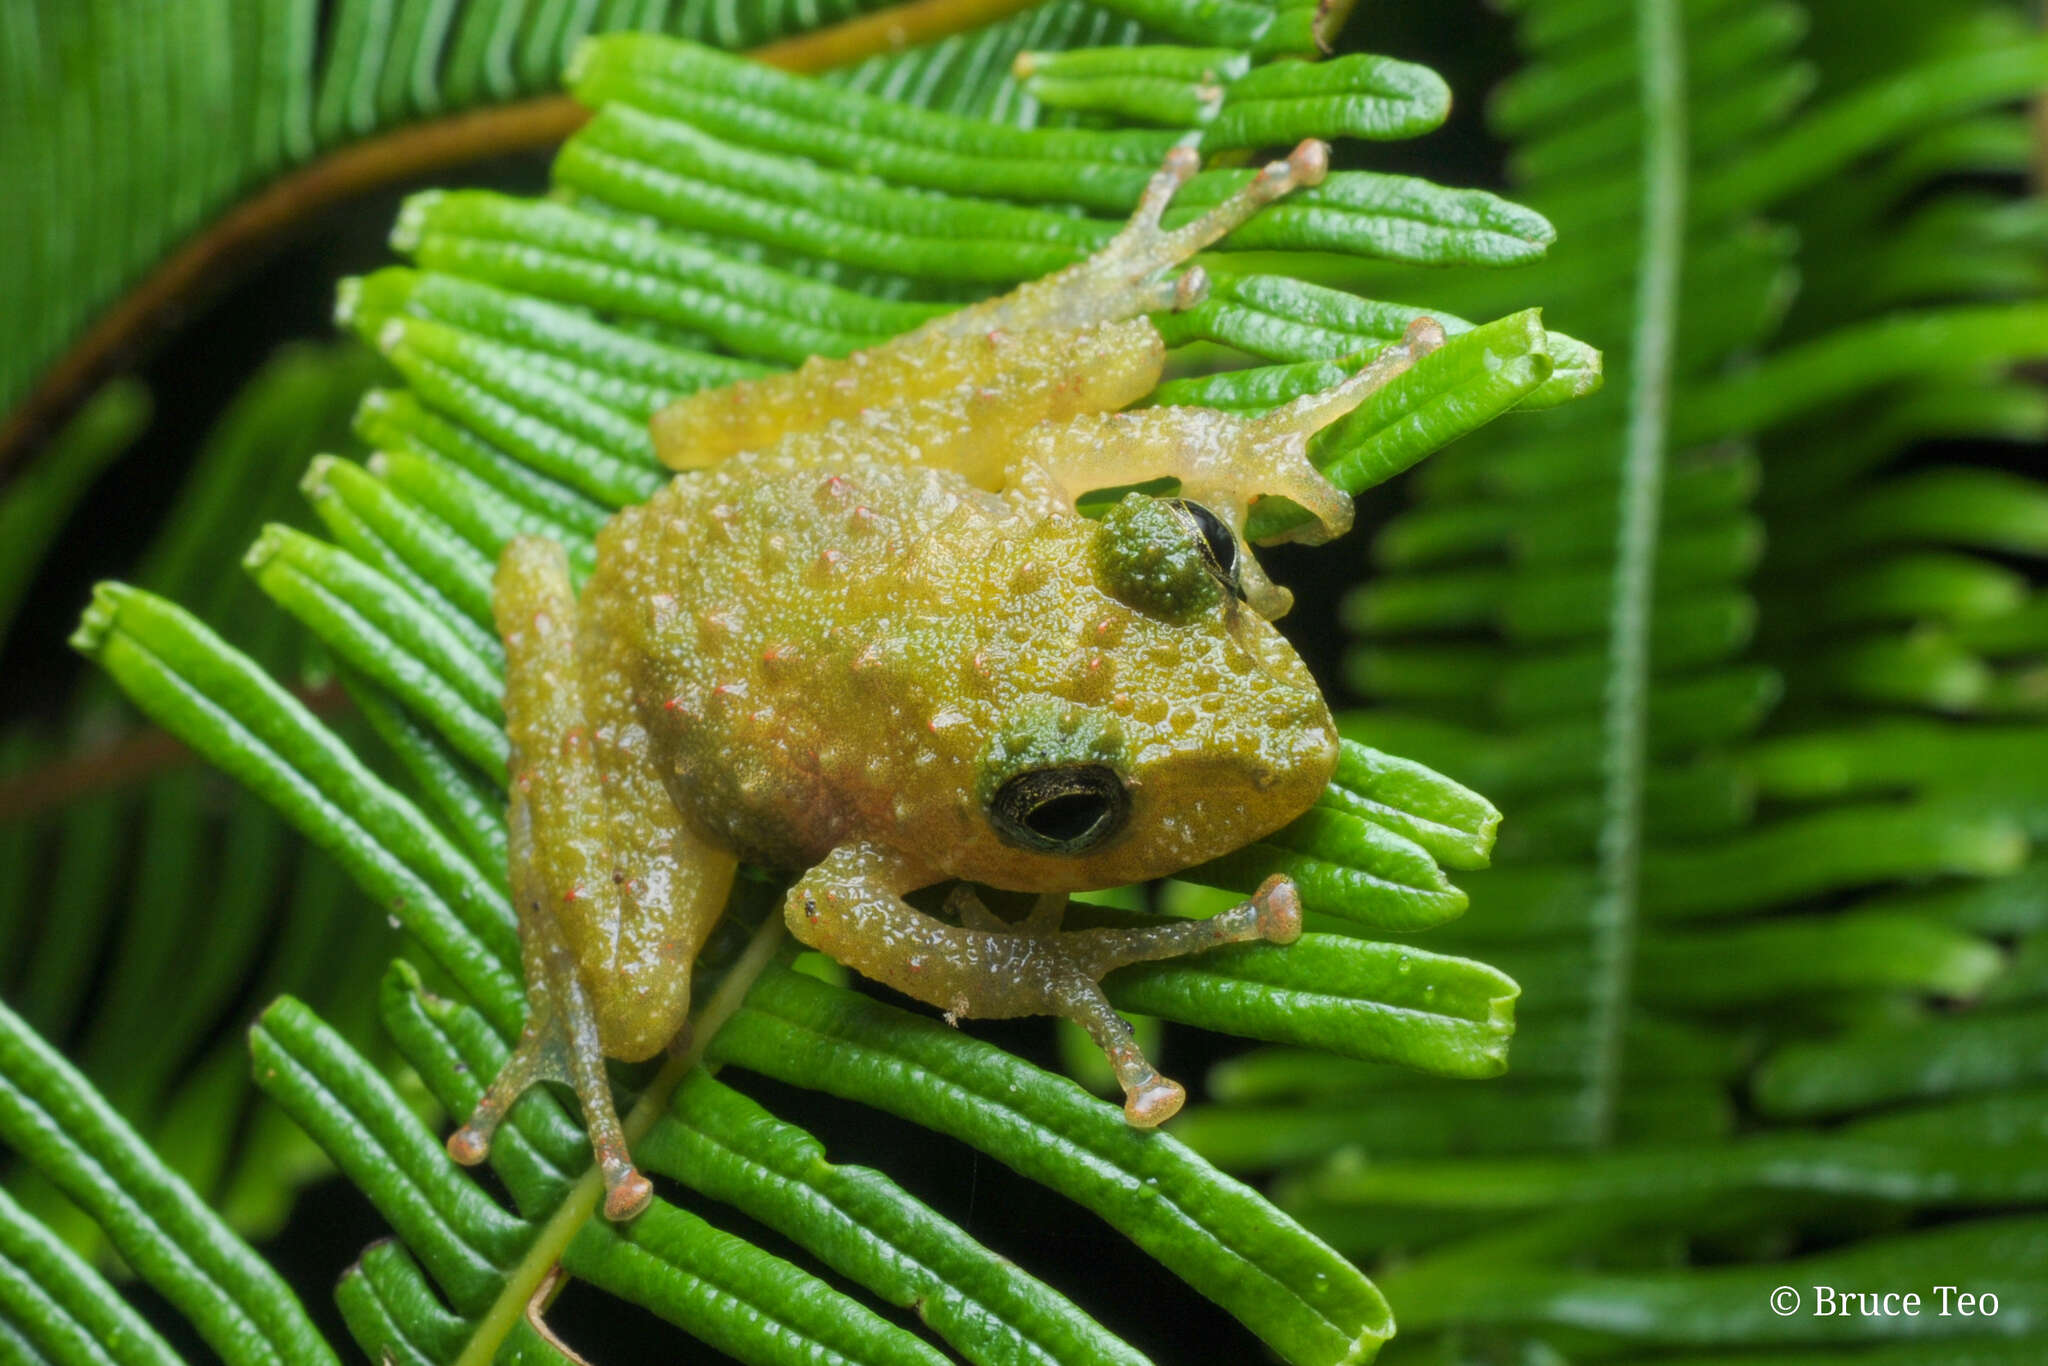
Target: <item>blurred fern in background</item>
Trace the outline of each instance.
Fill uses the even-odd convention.
[[[1304,885],[1311,936],[1113,977],[1118,1006],[1251,1039],[1162,1141],[1020,1057],[819,977],[776,946],[773,885],[745,882],[705,964],[705,1069],[621,1070],[666,1200],[625,1229],[591,1220],[588,1154],[571,1112],[538,1094],[520,1106],[484,1182],[449,1165],[434,1137],[497,1065],[521,1009],[503,876],[498,651],[487,613],[489,566],[510,534],[553,534],[585,565],[595,526],[657,485],[645,418],[678,392],[863,344],[1078,256],[1108,236],[1169,144],[1195,137],[1209,162],[1179,211],[1226,194],[1247,155],[1306,136],[1408,139],[1444,121],[1450,93],[1427,68],[1376,56],[1369,8],[1334,59],[1302,64],[1343,14],[1294,0],[473,4],[345,0],[341,5],[14,6],[0,22],[0,161],[27,199],[0,259],[0,385],[16,450],[191,281],[338,191],[572,133],[542,199],[469,189],[412,196],[392,235],[404,262],[343,283],[338,317],[360,342],[281,353],[205,440],[157,544],[97,599],[78,640],[151,715],[264,799],[175,762],[98,681],[0,752],[0,1140],[18,1156],[0,1200],[0,1360],[175,1361],[191,1335],[228,1361],[323,1361],[337,1352],[281,1276],[250,1251],[330,1160],[391,1225],[338,1287],[346,1328],[372,1360],[572,1360],[528,1309],[575,1282],[585,1303],[636,1305],[739,1361],[1181,1361],[1257,1352],[1252,1340],[1180,1342],[1072,1265],[1007,1263],[899,1152],[879,1170],[829,1160],[871,1124],[950,1135],[1079,1202],[1293,1363],[1369,1359],[1461,1362],[2022,1363],[2042,1352],[2048,1111],[2036,924],[2048,913],[2048,628],[2037,558],[2048,544],[2038,361],[2048,348],[2028,98],[2048,85],[2048,48],[2012,5],[1530,0],[1511,6],[1525,62],[1489,99],[1520,200],[1355,171],[1265,213],[1209,258],[1211,299],[1160,321],[1178,362],[1155,398],[1255,411],[1332,380],[1428,311],[1454,341],[1319,441],[1317,459],[1355,491],[1424,463],[1354,577],[1345,762],[1323,803],[1283,833],[1166,886],[1151,910],[1198,912],[1282,868]],[[25,593],[66,511],[144,422],[145,395],[117,384],[33,453],[0,504],[0,624]],[[1772,1313],[1773,1287],[1993,1290],[1997,1318],[1828,1319]],[[176,1312],[124,1304],[108,1247]],[[819,86],[720,54],[770,43],[769,61],[828,72]],[[886,53],[888,25],[932,41]],[[1269,1181],[1278,1209],[1221,1172]],[[615,1334],[645,1314],[578,1317]],[[627,28],[693,41],[583,38]]]
[[[230,1227],[271,1228],[308,1170],[301,1132],[373,1201],[394,1232],[343,1276],[337,1301],[357,1344],[381,1361],[561,1358],[537,1311],[568,1280],[643,1308],[741,1361],[928,1361],[1139,1360],[1138,1350],[877,1170],[826,1163],[818,1139],[711,1075],[723,1066],[862,1103],[967,1143],[1082,1205],[1292,1361],[1363,1360],[1392,1329],[1376,1287],[1299,1225],[1165,1135],[1140,1135],[1083,1090],[1002,1050],[790,967],[769,885],[747,882],[703,962],[695,1054],[629,1075],[637,1153],[672,1195],[625,1228],[592,1218],[593,1175],[578,1127],[549,1095],[523,1103],[493,1157],[498,1187],[453,1168],[434,1137],[441,1109],[469,1109],[524,1011],[503,877],[501,651],[488,622],[489,568],[511,534],[545,531],[587,566],[596,526],[659,485],[646,419],[690,389],[883,339],[963,300],[1071,262],[1108,238],[1172,144],[1189,137],[1217,160],[1175,211],[1191,214],[1243,182],[1246,154],[1311,135],[1408,138],[1443,121],[1449,92],[1426,68],[1365,54],[1310,65],[1318,6],[1058,3],[985,24],[1001,4],[913,7],[979,26],[935,46],[869,58],[818,86],[694,43],[644,37],[585,41],[560,12],[491,7],[493,33],[525,21],[534,51],[564,53],[580,107],[547,199],[473,189],[412,196],[392,235],[408,263],[342,283],[337,316],[374,349],[281,361],[202,454],[193,492],[208,514],[172,522],[174,572],[101,587],[76,639],[154,719],[242,782],[326,855],[286,855],[284,827],[191,769],[157,774],[139,818],[122,808],[138,742],[119,745],[52,769],[23,747],[19,837],[103,808],[96,837],[22,863],[23,1016],[6,1015],[0,1134],[17,1153],[7,1255],[26,1274],[0,1308],[22,1351],[57,1361],[170,1352],[75,1255],[106,1242],[229,1360],[321,1360],[334,1348]],[[1236,890],[1288,869],[1313,897],[1319,930],[1286,954],[1246,952],[1126,974],[1116,998],[1155,1016],[1474,1078],[1502,1069],[1516,986],[1493,968],[1353,937],[1443,922],[1465,905],[1439,865],[1482,866],[1498,816],[1484,800],[1407,761],[1353,746],[1325,803],[1286,832],[1188,876]],[[1170,322],[1190,361],[1175,396],[1251,411],[1328,384],[1400,334],[1417,311],[1302,283],[1289,272],[1348,257],[1506,263],[1538,257],[1553,235],[1542,217],[1493,196],[1400,176],[1343,171],[1236,235],[1212,304]],[[1515,406],[1555,406],[1598,385],[1598,354],[1521,313],[1477,326],[1444,314],[1454,341],[1324,437],[1318,458],[1360,490]],[[294,74],[266,96],[284,121],[362,134],[376,119],[334,122],[336,85],[445,55],[451,84],[473,50],[442,47],[444,7],[335,8],[307,81],[304,48],[264,49]],[[253,1106],[238,1068],[213,1066],[211,1028],[271,999],[251,1035],[255,1082],[278,1106]],[[22,144],[72,215],[150,193],[145,182],[67,183],[49,146]],[[221,563],[296,472],[324,537],[273,520],[229,577]],[[97,30],[105,82],[123,90],[156,58],[139,30]],[[833,27],[812,7],[810,57],[843,58],[887,29]],[[124,424],[92,415],[56,452],[84,470]],[[670,16],[684,33],[752,42],[764,32],[699,33],[713,5]],[[231,646],[176,599],[238,633],[260,620],[267,637]],[[36,926],[33,907],[60,894],[82,913]],[[53,13],[48,62],[61,67],[73,29]],[[343,945],[321,939],[336,910],[359,928]],[[1010,69],[1028,46],[1039,71],[1021,88]],[[284,615],[236,602],[251,581]],[[30,1027],[62,1040],[91,1083]],[[337,866],[369,900],[334,894]],[[48,517],[76,477],[39,496]]]
[[[1482,311],[1542,297],[1551,319],[1611,348],[1609,390],[1534,433],[1497,427],[1416,473],[1408,509],[1373,539],[1374,577],[1347,600],[1348,682],[1373,705],[1346,718],[1347,734],[1415,756],[1489,794],[1505,812],[1498,870],[1472,879],[1472,913],[1422,941],[1498,962],[1525,988],[1509,1082],[1471,1089],[1263,1051],[1222,1065],[1185,1138],[1240,1171],[1281,1170],[1280,1202],[1355,1257],[1402,1256],[1385,1281],[1418,1360],[1949,1363],[2039,1359],[2048,1226],[2038,1213],[2048,1150],[2036,933],[2048,908],[2048,717],[2040,562],[2048,537],[2039,447],[2048,417],[2035,366],[2048,353],[2036,139],[2020,101],[2043,87],[2048,50],[2017,6],[1530,3],[1515,13],[1525,63],[1488,105],[1525,198],[1558,226],[1558,247],[1523,277],[1420,280],[1374,271],[1374,292],[1429,291]],[[1954,1283],[2001,1296],[1999,1316],[1818,1317],[1813,1286],[1920,1292]],[[1802,1312],[1772,1312],[1778,1285],[1807,1297]],[[1635,773],[1624,738],[1640,730],[1646,764]],[[1687,99],[1655,77],[1676,60]]]

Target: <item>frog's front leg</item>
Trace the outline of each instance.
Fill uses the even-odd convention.
[[[1245,903],[1205,920],[1179,920],[1144,928],[1058,931],[1058,901],[1042,902],[1024,926],[1001,930],[979,905],[963,916],[969,925],[954,927],[920,913],[901,898],[933,878],[901,857],[870,843],[855,843],[836,849],[792,887],[786,903],[786,920],[797,938],[872,979],[946,1011],[949,1018],[1060,1015],[1084,1026],[1106,1054],[1125,1093],[1125,1116],[1134,1127],[1153,1127],[1178,1112],[1185,1091],[1152,1068],[1098,987],[1102,976],[1124,964],[1177,957],[1224,943],[1258,940],[1291,943],[1301,932],[1299,898],[1291,881],[1279,875],[1269,880]]]
[[[631,1162],[604,1068],[606,1056],[635,1060],[650,1056],[675,1037],[687,1014],[691,963],[730,891],[734,862],[683,824],[639,744],[628,684],[600,634],[579,640],[579,615],[562,550],[550,541],[524,537],[509,545],[499,565],[493,605],[507,653],[506,727],[511,746],[508,834],[510,883],[520,924],[530,1014],[519,1043],[467,1122],[447,1142],[451,1156],[468,1165],[486,1158],[493,1133],[517,1098],[537,1080],[564,1081],[576,1091],[605,1186],[607,1217],[628,1218],[645,1206],[652,1188]]]

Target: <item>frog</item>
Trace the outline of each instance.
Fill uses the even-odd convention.
[[[604,1061],[653,1058],[687,1031],[692,967],[745,864],[790,875],[782,916],[796,941],[957,1020],[1056,1014],[1082,1025],[1111,1062],[1131,1126],[1154,1128],[1178,1111],[1186,1092],[1150,1064],[1099,985],[1113,968],[1244,941],[1290,942],[1302,933],[1300,891],[1283,875],[1214,917],[1122,927],[1063,928],[1068,896],[1172,875],[1272,833],[1317,801],[1338,759],[1338,731],[1313,675],[1273,624],[1291,601],[1259,568],[1244,535],[1256,501],[1284,497],[1308,515],[1289,535],[1323,541],[1349,528],[1352,502],[1308,458],[1309,439],[1443,342],[1443,328],[1427,317],[1336,385],[1252,417],[1192,406],[1133,407],[1160,382],[1167,350],[1151,313],[1191,307],[1209,288],[1195,255],[1292,188],[1324,178],[1329,149],[1309,140],[1191,223],[1168,230],[1161,217],[1200,159],[1186,146],[1169,153],[1123,228],[1083,261],[861,351],[687,395],[653,416],[649,432],[671,480],[600,529],[593,570],[579,595],[560,544],[528,535],[504,548],[493,582],[493,615],[506,652],[509,880],[518,917],[529,1015],[517,1045],[447,1149],[459,1163],[482,1162],[509,1107],[536,1081],[566,1082],[579,1098],[611,1220],[629,1219],[651,1200],[615,1112]],[[1174,496],[1127,492],[1099,516],[1082,515],[1083,495],[1166,479]],[[1016,921],[994,913],[978,888],[1026,894],[1031,908]],[[905,898],[950,882],[934,915]]]

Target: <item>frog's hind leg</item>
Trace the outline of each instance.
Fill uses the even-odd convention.
[[[1292,188],[1318,183],[1327,171],[1327,145],[1309,140],[1259,172],[1247,186],[1189,224],[1167,231],[1160,222],[1175,193],[1195,172],[1200,160],[1192,148],[1176,148],[1151,180],[1132,218],[1114,238],[1082,262],[941,318],[880,345],[840,358],[813,357],[797,369],[687,395],[655,415],[650,426],[659,458],[670,469],[703,468],[789,438],[817,434],[816,449],[782,448],[814,464],[843,463],[850,451],[868,459],[887,458],[893,442],[914,451],[914,462],[959,468],[976,479],[972,453],[1002,446],[1037,423],[1126,408],[1156,387],[1164,361],[1164,343],[1144,313],[1189,307],[1206,294],[1206,276],[1198,268],[1166,281],[1154,278],[1213,243]]]
[[[998,297],[927,323],[921,331],[973,337],[994,330],[1070,330],[1122,320],[1149,312],[1187,308],[1200,301],[1207,289],[1206,274],[1197,268],[1175,279],[1159,279],[1160,274],[1223,238],[1269,204],[1298,188],[1319,184],[1328,173],[1328,145],[1312,139],[1301,142],[1287,158],[1266,164],[1246,186],[1191,222],[1169,231],[1161,221],[1175,194],[1199,170],[1199,156],[1192,147],[1176,147],[1152,179],[1125,228],[1087,259]]]
[[[561,547],[543,539],[521,538],[508,545],[495,578],[494,609],[506,649],[506,717],[511,748],[507,847],[529,999],[529,1019],[516,1051],[448,1150],[460,1162],[485,1158],[493,1132],[521,1092],[538,1080],[560,1080],[576,1091],[605,1186],[608,1217],[627,1218],[644,1206],[652,1189],[631,1163],[603,1063],[607,1056],[636,1060],[658,1053],[687,1018],[690,967],[729,890],[733,861],[684,827],[649,760],[626,747],[621,737],[639,734],[631,713],[631,686],[599,630],[579,631],[581,621]]]
[[[967,895],[957,902],[965,925],[956,927],[923,915],[900,898],[918,880],[892,856],[867,844],[836,850],[792,887],[786,906],[786,920],[796,937],[869,977],[946,1011],[949,1018],[1060,1015],[1084,1026],[1104,1051],[1125,1093],[1125,1118],[1135,1127],[1153,1127],[1179,1110],[1185,1091],[1153,1068],[1100,990],[1100,978],[1125,964],[1178,957],[1226,943],[1253,941],[1292,942],[1301,932],[1299,894],[1284,875],[1269,879],[1250,900],[1213,917],[1128,929],[1058,930],[1058,902],[1042,903],[1021,926],[1002,926]]]
[[[544,914],[545,891],[529,876],[516,887],[529,998],[529,1017],[514,1051],[497,1073],[468,1119],[447,1141],[447,1152],[462,1165],[476,1165],[487,1158],[495,1132],[520,1096],[537,1082],[556,1081],[569,1085],[577,1094],[606,1194],[604,1209],[608,1219],[627,1219],[643,1210],[653,1195],[651,1183],[634,1167],[613,1102],[592,1006],[557,926]],[[511,832],[515,865],[532,863],[519,853],[532,847],[530,812],[515,799]]]

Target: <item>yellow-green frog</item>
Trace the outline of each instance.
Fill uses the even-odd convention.
[[[1207,287],[1200,269],[1158,278],[1294,185],[1321,179],[1328,149],[1311,141],[1195,223],[1167,232],[1159,217],[1197,162],[1187,148],[1170,156],[1126,229],[1089,260],[863,353],[685,398],[653,419],[657,449],[678,478],[605,526],[580,600],[555,543],[527,537],[508,546],[497,570],[494,613],[508,653],[510,879],[519,916],[531,1013],[517,1049],[449,1148],[459,1161],[479,1162],[509,1105],[536,1079],[566,1080],[579,1095],[614,1219],[636,1214],[652,1190],[630,1162],[602,1062],[653,1056],[686,1025],[691,964],[725,904],[739,859],[795,873],[785,917],[797,939],[956,1018],[1058,1013],[1086,1026],[1116,1068],[1131,1124],[1153,1126],[1177,1111],[1184,1093],[1149,1066],[1096,984],[1110,968],[1232,941],[1297,937],[1299,900],[1284,877],[1218,917],[1138,929],[1059,931],[1065,894],[1161,877],[1243,845],[1292,820],[1322,792],[1337,758],[1337,732],[1312,676],[1268,621],[1289,604],[1240,544],[1252,500],[1283,495],[1309,511],[1308,540],[1347,530],[1351,504],[1305,457],[1307,439],[1442,340],[1428,319],[1350,380],[1252,421],[1198,407],[1121,411],[1157,385],[1165,348],[1146,311],[1191,304]],[[1177,500],[1128,495],[1099,520],[1076,514],[1078,495],[1167,476],[1180,481]],[[1042,894],[1021,924],[992,915],[966,884]],[[951,879],[954,925],[911,908],[904,894]]]

